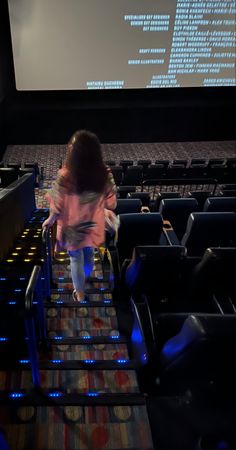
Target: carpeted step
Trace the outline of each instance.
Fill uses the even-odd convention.
[[[135,393],[139,392],[136,374],[134,370],[59,370],[40,370],[40,384],[42,389],[47,390],[54,389],[59,390],[65,393],[76,393],[81,394],[86,393],[92,390],[96,392],[105,393]],[[0,371],[0,391],[9,390],[17,390],[22,389],[27,391],[32,388],[31,371],[23,370],[25,371]]]
[[[109,281],[100,281],[99,279],[99,281],[91,283],[90,282],[85,285],[85,292],[100,291],[104,291],[106,290],[111,291],[110,285]],[[51,289],[53,290],[51,291],[56,293],[56,291],[60,292],[65,291],[73,291],[73,285],[71,281],[71,280],[68,282],[62,282],[58,283],[58,288]]]
[[[80,336],[82,331],[87,331],[90,335],[97,336],[105,336],[109,335],[111,330],[118,330],[117,317],[97,317],[80,317],[72,319],[63,319],[51,318],[46,320],[46,325],[48,332],[48,336],[51,337],[58,334],[65,337]]]
[[[46,319],[68,319],[87,318],[94,319],[98,318],[115,317],[116,315],[116,311],[114,307],[101,307],[97,308],[96,306],[88,308],[85,306],[79,305],[77,306],[74,302],[74,307],[68,308],[64,308],[63,306],[59,308],[49,307],[45,308],[46,310]]]
[[[0,408],[1,427],[12,450],[90,450],[94,449],[101,450],[119,450],[123,449],[136,450],[153,450],[152,440],[145,406],[67,406],[63,407],[57,406],[50,406],[46,407],[40,406],[30,406],[10,407]]]
[[[62,304],[62,302],[69,303],[73,302],[72,295],[72,290],[69,291],[71,292],[62,292],[54,291],[51,293],[51,297],[50,301],[51,302],[46,304],[49,305],[51,304],[49,303],[54,303],[61,302],[58,304]],[[111,302],[112,302],[112,293],[110,292],[106,292],[98,291],[100,292],[90,293],[87,295],[89,302],[99,302],[103,301],[107,303],[107,304]],[[80,302],[76,303],[76,306],[80,306],[81,302],[79,303]]]
[[[102,360],[125,359],[129,358],[126,344],[104,344],[82,345],[70,345],[52,345],[50,352],[45,355],[40,355],[40,360],[44,360],[45,358],[56,359],[62,359],[67,361],[80,359],[83,360],[87,359]]]

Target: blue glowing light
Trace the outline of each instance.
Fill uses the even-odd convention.
[[[15,289],[14,288],[14,292],[22,292],[22,289],[17,289],[19,288]]]
[[[101,291],[105,291],[107,289],[104,287],[100,287],[99,290]]]
[[[14,399],[21,398],[25,395],[24,394],[19,392],[12,392],[14,393],[10,393],[9,396],[9,397]]]
[[[58,358],[58,360],[57,359],[49,361],[52,362],[54,364],[59,364],[63,362],[63,360],[59,360]]]
[[[48,396],[54,398],[62,397],[63,395],[63,393],[61,392],[52,392],[48,393]]]
[[[16,303],[16,301],[9,301],[8,304],[11,305],[15,305]]]
[[[89,302],[86,300],[81,300],[79,303],[85,304]]]
[[[59,292],[63,292],[64,290],[64,288],[58,288],[57,291]]]
[[[23,359],[18,361],[20,362],[18,363],[23,364],[28,364],[30,361],[26,359]]]
[[[103,303],[106,304],[110,304],[111,302],[111,300],[104,300]]]
[[[56,304],[64,304],[64,301],[56,301]]]
[[[19,280],[21,281],[25,281],[26,279],[26,277],[20,277]]]
[[[58,277],[58,280],[63,281],[65,278],[66,277]]]
[[[0,277],[0,281],[6,281],[7,279],[8,278],[2,277]]]
[[[0,337],[0,341],[3,342],[7,341],[9,339],[6,337]]]
[[[127,359],[119,359],[118,358],[117,363],[121,364],[125,364],[129,362],[128,361]]]
[[[55,340],[61,340],[64,338],[61,336],[56,336],[52,338]]]
[[[86,340],[91,339],[91,336],[81,336],[81,338]]]
[[[99,396],[99,393],[95,392],[88,392],[86,395],[90,397],[95,397]]]
[[[135,343],[141,344],[143,340],[143,337],[141,332],[139,328],[137,327],[138,328],[134,328],[132,332],[131,340],[134,344]]]
[[[230,450],[230,447],[228,442],[223,440],[217,443],[217,450]]]
[[[92,364],[96,361],[92,359],[88,359],[83,361],[85,362],[84,363],[88,364]]]
[[[113,335],[109,337],[112,339],[118,339],[121,337],[118,335]]]

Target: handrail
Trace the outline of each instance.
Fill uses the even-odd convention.
[[[42,240],[43,244],[47,244],[47,242],[49,234],[50,227],[49,226],[45,226],[42,230]]]
[[[33,297],[38,280],[41,273],[41,267],[36,265],[35,265],[32,271],[26,290],[25,297],[25,311],[28,312],[32,311],[33,301]]]

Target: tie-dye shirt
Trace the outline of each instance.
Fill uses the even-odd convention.
[[[116,187],[112,173],[108,170],[108,174],[107,183],[103,194],[99,193],[87,191],[80,194],[71,192],[66,186],[65,179],[65,169],[61,169],[58,173],[57,179],[53,182],[52,187],[46,194],[46,198],[50,205],[50,211],[58,216],[57,221],[57,249],[62,248],[69,250],[74,250],[85,247],[97,247],[104,243],[105,237],[105,219],[104,208],[113,209],[116,207]]]

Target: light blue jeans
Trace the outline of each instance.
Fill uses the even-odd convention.
[[[94,263],[94,247],[85,247],[80,249],[72,251],[68,251],[68,252],[70,258],[71,274],[74,290],[84,292],[85,288],[85,279],[90,276],[93,269]]]

